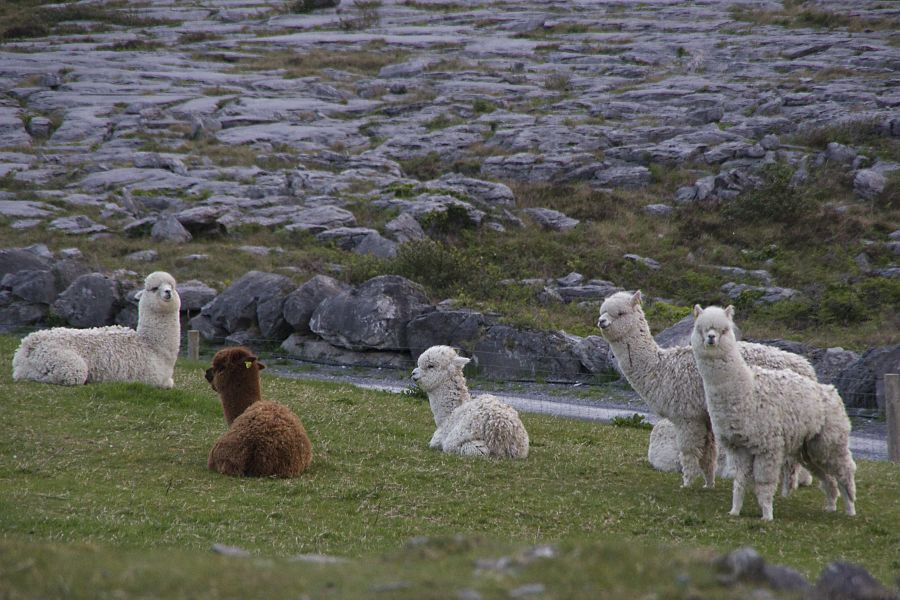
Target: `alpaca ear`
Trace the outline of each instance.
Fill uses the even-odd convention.
[[[145,290],[141,289],[135,295],[135,300],[140,300],[140,299],[144,293]]]
[[[699,304],[695,304],[693,308],[693,316],[695,320],[698,318],[702,311],[702,309],[700,305]]]
[[[464,368],[466,364],[470,363],[470,359],[464,357],[458,356],[453,358],[452,364],[460,369]]]
[[[631,300],[631,302],[632,306],[636,306],[641,304],[642,302],[642,295],[640,290],[638,290],[632,295]]]
[[[262,363],[258,361],[256,363],[258,367],[258,370],[262,370],[266,368],[266,366]]]
[[[725,313],[728,318],[733,319],[735,313],[735,309],[733,305],[729,305],[725,310]]]

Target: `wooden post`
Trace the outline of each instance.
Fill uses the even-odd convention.
[[[884,381],[886,414],[888,434],[888,459],[894,462],[900,463],[900,374],[884,374]]]
[[[191,360],[199,360],[199,344],[200,340],[199,335],[200,335],[198,330],[188,330],[188,358]]]

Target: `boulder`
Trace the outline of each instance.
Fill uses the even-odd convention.
[[[831,384],[835,381],[840,373],[855,363],[860,359],[861,355],[855,352],[845,350],[839,347],[824,349],[818,349],[811,352],[809,358],[816,372],[817,378],[820,383]]]
[[[886,373],[900,373],[900,343],[889,347],[874,348],[867,351],[853,364],[842,371],[835,379],[833,383],[848,407],[873,410],[877,409],[881,414],[885,413],[884,377]]]
[[[575,336],[571,336],[575,341],[573,348],[574,354],[578,357],[586,371],[593,374],[602,374],[617,370],[614,361],[614,357],[608,344],[602,337],[593,335],[582,338],[575,338]]]
[[[654,337],[657,344],[663,348],[669,348],[681,346],[689,346],[691,336],[693,329],[694,319],[692,315],[687,315],[675,324],[663,330]]]
[[[560,212],[551,209],[535,207],[525,209],[524,212],[529,216],[540,226],[544,229],[559,231],[567,230],[575,228],[579,222],[577,219],[571,218]]]
[[[107,231],[108,227],[95,222],[85,215],[77,215],[73,216],[62,217],[55,219],[49,223],[49,228],[61,231],[70,235],[83,235]]]
[[[50,264],[48,260],[26,250],[18,248],[6,248],[0,250],[0,278],[9,273],[16,273],[23,270],[45,270],[49,269]]]
[[[113,323],[117,314],[123,305],[123,299],[118,282],[105,275],[98,273],[90,273],[78,277],[56,300],[53,304],[53,310],[67,322],[74,327],[83,328],[103,326]]]
[[[295,285],[285,276],[257,271],[250,271],[236,281],[203,308],[201,314],[209,319],[213,327],[231,333],[247,330],[253,327],[258,327],[262,336],[267,339],[283,340],[290,332],[290,327],[283,318],[282,309],[284,301],[288,294],[295,289]]]
[[[28,302],[20,299],[7,290],[0,290],[0,331],[9,331],[21,327],[31,326],[45,320],[48,314],[48,305]]]
[[[435,345],[448,345],[471,352],[476,342],[483,334],[486,327],[493,323],[496,319],[475,311],[464,310],[437,310],[420,315],[409,322],[407,328],[407,337],[410,355],[415,359],[428,348]]]
[[[334,346],[323,340],[295,333],[289,336],[281,345],[281,349],[297,359],[323,364],[372,368],[410,369],[414,366],[414,361],[407,353],[396,351],[356,351]]]
[[[879,196],[884,190],[887,184],[887,181],[884,175],[872,169],[863,169],[856,172],[853,182],[854,191],[857,196],[865,200],[873,200]]]
[[[310,329],[333,345],[353,350],[393,350],[404,351],[408,349],[407,326],[410,320],[433,309],[422,287],[400,276],[386,275],[371,279],[355,289],[343,292],[325,300],[316,308],[310,320]]]
[[[427,236],[419,223],[410,213],[404,212],[385,225],[385,231],[389,237],[393,238],[397,242],[401,244],[411,241],[424,240]]]
[[[831,562],[823,571],[809,597],[821,600],[889,600],[898,598],[898,594],[887,589],[861,566],[843,562]]]
[[[354,253],[372,256],[379,258],[393,258],[397,253],[398,243],[383,237],[376,231],[364,236],[356,246],[352,250]]]
[[[8,290],[17,298],[29,303],[50,305],[56,298],[58,293],[56,288],[55,279],[52,272],[48,270],[22,270],[15,273],[8,273],[0,279],[0,289]]]
[[[201,310],[204,306],[215,298],[217,291],[204,283],[196,280],[188,280],[177,284],[176,288],[181,300],[181,311],[190,313],[191,312]]]
[[[167,241],[175,243],[186,243],[192,240],[192,235],[179,220],[175,215],[168,214],[162,217],[154,223],[151,229],[151,238],[156,241]]]
[[[293,328],[294,332],[305,335],[310,334],[309,322],[315,310],[322,301],[352,289],[347,285],[329,276],[321,275],[316,275],[300,286],[286,297],[283,306],[283,316],[286,322]]]
[[[757,551],[751,547],[742,547],[715,560],[715,565],[720,574],[719,580],[726,585],[745,584],[763,584],[776,591],[795,592],[799,593],[809,591],[811,587],[803,575],[787,567],[776,565],[769,565]]]
[[[472,353],[477,362],[479,372],[490,378],[505,379],[561,380],[572,381],[585,374],[586,370],[574,348],[576,344],[572,337],[558,332],[523,330],[504,325],[493,325],[486,330],[484,334],[476,343]]]

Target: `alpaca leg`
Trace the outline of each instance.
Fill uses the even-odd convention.
[[[675,423],[676,439],[679,449],[682,466],[682,472],[683,480],[682,487],[689,487],[693,480],[703,474],[700,463],[706,441],[706,432],[703,424],[691,421],[680,421]]]
[[[773,520],[773,502],[775,493],[784,462],[782,453],[773,454],[754,456],[753,467],[753,474],[756,494],[762,513],[762,520],[767,521]]]
[[[781,481],[781,493],[782,497],[786,497],[798,487],[799,483],[800,472],[802,468],[799,463],[795,462],[792,458],[787,458],[782,466]]]
[[[250,456],[246,446],[229,434],[233,432],[226,432],[216,443],[210,452],[208,459],[208,468],[225,475],[236,476],[242,476],[247,475],[247,466]]]
[[[740,449],[732,449],[730,452],[734,469],[734,474],[732,500],[732,507],[729,514],[733,516],[739,516],[742,508],[746,482],[751,475],[753,463],[751,455],[746,450]]]
[[[717,466],[718,452],[716,441],[711,428],[707,428],[705,444],[700,460],[700,462],[705,482],[704,487],[709,488],[714,487]]]
[[[457,448],[457,453],[464,456],[489,456],[489,449],[486,443],[482,440],[471,440],[464,443]]]
[[[855,516],[855,501],[856,497],[855,474],[856,466],[848,452],[843,461],[836,469],[836,477],[845,506],[847,516]]]
[[[44,362],[38,370],[43,373],[36,380],[48,383],[63,385],[81,385],[87,382],[89,372],[87,364],[79,354],[72,350],[61,350],[53,355],[47,354],[43,355]]]

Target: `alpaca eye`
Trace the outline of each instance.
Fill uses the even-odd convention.
[[[150,289],[151,292],[155,292],[159,290],[159,286],[157,286]]]

